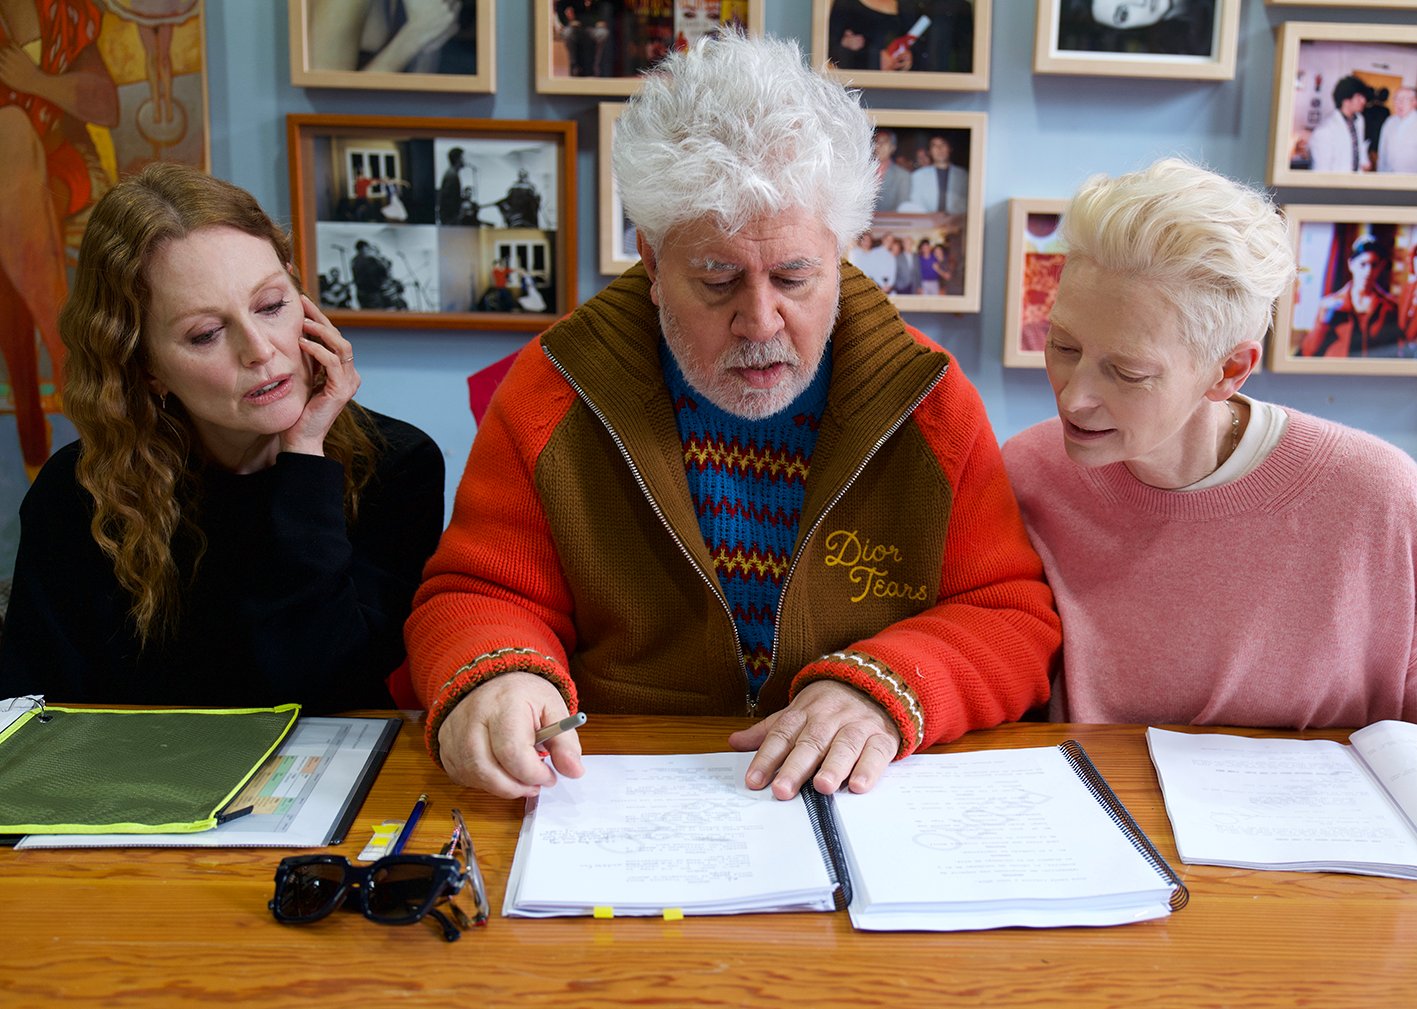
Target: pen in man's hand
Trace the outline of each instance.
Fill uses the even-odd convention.
[[[548,740],[562,733],[576,729],[586,723],[587,716],[582,712],[567,717],[538,730],[535,736],[535,744],[539,747]]]
[[[424,793],[419,796],[401,830],[387,851],[387,855],[398,855],[403,849],[406,842],[410,837],[428,802],[428,795]]]

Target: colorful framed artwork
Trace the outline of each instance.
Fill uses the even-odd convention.
[[[6,64],[0,102],[16,113],[0,125],[0,156],[6,163],[4,252],[0,254],[0,289],[9,291],[0,314],[0,412],[14,414],[25,472],[31,477],[50,454],[51,436],[45,413],[61,413],[62,379],[58,366],[64,355],[57,322],[92,207],[120,179],[155,161],[178,162],[209,170],[210,135],[202,0],[170,0],[158,6],[126,2],[57,4],[23,0],[5,5],[0,22],[0,45],[16,62]]]
[[[990,20],[992,0],[901,0],[894,13],[884,13],[861,0],[813,0],[812,60],[815,65],[827,64],[830,74],[859,88],[986,91],[989,85]]]
[[[1410,191],[1417,186],[1417,49],[1417,25],[1286,22],[1278,29],[1269,179],[1271,185]]]
[[[568,121],[485,120],[301,114],[287,116],[293,230],[299,271],[308,289],[337,326],[541,330],[574,307],[576,286],[575,123]]]
[[[686,47],[707,34],[731,28],[759,34],[764,28],[763,0],[659,0],[653,3],[607,4],[594,0],[530,0],[534,13],[536,91],[543,93],[627,96],[639,89],[640,75],[664,58],[672,49]]]
[[[1292,299],[1280,302],[1270,349],[1270,366],[1276,372],[1417,376],[1417,207],[1292,205],[1284,208],[1298,262],[1298,274]]]
[[[599,264],[601,273],[610,276],[618,275],[639,261],[634,226],[625,215],[614,173],[611,156],[615,125],[623,107],[623,103],[600,103],[599,108]]]
[[[1062,213],[1068,201],[1064,199],[1016,199],[1009,200],[1009,232],[1003,352],[1003,362],[1006,367],[1042,368],[1050,314],[1066,257],[1066,247],[1061,234]]]
[[[1209,80],[1230,80],[1235,74],[1241,0],[1055,0],[1038,0],[1033,72],[1037,73]]]
[[[380,90],[492,93],[495,89],[495,0],[447,0],[418,6],[427,10],[411,11],[406,0],[392,2],[361,0],[288,0],[291,83],[296,86]]]
[[[987,120],[986,113],[900,110],[870,110],[875,123],[874,144],[882,183],[871,225],[847,253],[847,259],[876,281],[902,311],[978,312],[980,303],[983,218],[983,186]]]

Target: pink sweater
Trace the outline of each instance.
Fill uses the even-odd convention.
[[[1163,491],[1141,484],[1120,464],[1086,470],[1067,459],[1057,419],[1034,426],[1008,441],[1003,456],[1030,534],[1041,557],[1063,621],[1063,668],[1056,672],[1050,718],[1074,722],[1179,723],[1282,727],[1361,726],[1383,718],[1417,721],[1417,469],[1411,457],[1373,436],[1288,410],[1289,426],[1278,445],[1256,470],[1226,485],[1192,492]]]

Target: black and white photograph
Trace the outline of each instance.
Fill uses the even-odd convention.
[[[1108,76],[1161,77],[1218,80],[1233,78],[1241,0],[1038,0],[1034,72]]]
[[[566,123],[411,120],[375,117],[291,116],[290,121],[295,228],[302,264],[308,271],[311,251],[320,305],[336,319],[348,312],[362,324],[535,329],[571,307],[574,268],[573,183],[574,124]]]

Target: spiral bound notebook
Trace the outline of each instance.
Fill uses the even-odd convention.
[[[1019,926],[1110,925],[1161,917],[1185,905],[1187,891],[1077,744],[1051,747],[913,756],[891,766],[871,793],[824,796],[805,789],[800,801],[781,802],[741,784],[751,754],[724,753],[659,756],[586,756],[584,778],[562,780],[527,805],[502,912],[508,916],[705,914],[848,909],[855,927],[868,930],[959,930]]]

